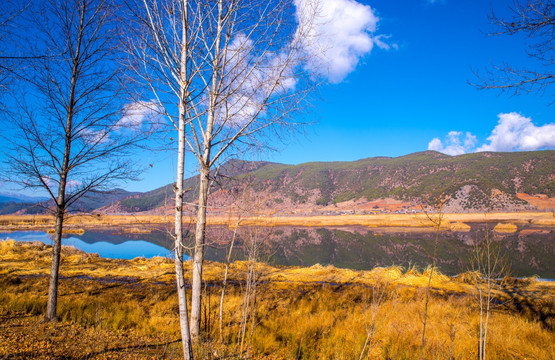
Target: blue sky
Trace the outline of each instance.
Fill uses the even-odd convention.
[[[549,105],[552,100],[550,95],[507,96],[491,91],[479,91],[467,83],[474,80],[473,69],[482,71],[492,63],[497,64],[507,61],[513,64],[526,64],[525,41],[521,38],[492,37],[486,35],[492,28],[486,17],[492,7],[498,14],[507,13],[507,1],[447,1],[431,4],[421,1],[374,1],[369,3],[377,12],[380,19],[378,33],[391,35],[388,41],[398,44],[399,49],[386,51],[376,48],[364,56],[355,70],[342,83],[326,86],[323,92],[324,101],[315,106],[314,115],[319,122],[310,128],[306,137],[301,137],[282,151],[271,156],[275,161],[293,163],[306,161],[351,160],[374,156],[397,156],[426,149],[433,138],[444,139],[450,131],[470,132],[477,137],[477,144],[483,144],[499,121],[498,114],[516,112],[528,117],[538,126],[553,123],[555,107]]]
[[[320,89],[321,100],[316,100],[305,115],[305,120],[314,121],[301,132],[285,138],[285,142],[268,138],[268,143],[279,151],[244,156],[246,160],[266,160],[290,164],[312,161],[348,161],[377,156],[395,157],[431,148],[453,154],[483,150],[504,151],[534,150],[535,136],[543,137],[539,149],[554,149],[555,127],[555,105],[549,105],[553,100],[553,93],[511,96],[490,90],[480,91],[467,83],[474,80],[473,70],[484,71],[493,64],[509,63],[516,66],[536,65],[525,55],[527,40],[521,36],[510,37],[487,36],[494,29],[486,17],[493,9],[499,17],[509,16],[511,1],[501,0],[437,1],[421,0],[362,0],[355,4],[354,0],[326,0],[347,7],[352,5],[359,22],[367,14],[366,31],[360,30],[373,41],[372,49],[350,49],[353,68],[334,77]],[[176,154],[170,153],[145,153],[140,160],[146,169],[141,181],[125,185],[126,190],[148,191],[174,181]],[[195,173],[194,159],[189,155],[187,162],[188,176]],[[529,137],[527,141],[522,140],[522,133]],[[520,126],[520,133],[513,131]]]
[[[378,17],[377,28],[373,35],[386,35],[385,41],[391,46],[388,51],[377,46],[360,57],[355,69],[340,82],[327,84],[321,90],[321,99],[314,102],[312,108],[307,111],[306,118],[314,123],[306,127],[303,133],[286,137],[284,142],[269,138],[269,143],[279,151],[246,156],[246,159],[265,160],[291,164],[313,161],[350,161],[368,157],[381,156],[394,157],[428,149],[430,143],[435,137],[441,141],[445,150],[448,146],[448,134],[453,131],[461,132],[460,141],[462,147],[467,131],[475,137],[474,146],[464,151],[470,152],[490,143],[487,139],[498,124],[500,114],[514,113],[530,120],[537,127],[554,124],[555,112],[552,93],[511,96],[490,90],[477,90],[467,82],[475,80],[473,70],[483,71],[492,65],[508,62],[512,65],[532,65],[525,52],[528,43],[524,37],[487,36],[494,29],[487,19],[493,8],[498,17],[510,14],[509,1],[449,1],[406,0],[402,1],[379,0],[358,2],[371,7],[373,14]],[[172,153],[156,157],[150,155],[155,167],[143,175],[144,181],[129,187],[143,191],[173,181]],[[194,162],[188,164],[189,174],[194,174]]]

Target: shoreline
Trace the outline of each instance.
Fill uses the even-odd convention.
[[[389,214],[355,215],[307,216],[271,216],[243,217],[238,224],[242,226],[263,226],[267,227],[282,226],[316,227],[321,226],[329,227],[340,226],[362,226],[370,228],[386,228],[425,229],[432,230],[436,227],[430,218],[437,222],[438,213],[428,215],[421,213],[417,214]],[[490,223],[494,226],[498,224],[532,225],[555,228],[555,212],[499,212],[497,213],[448,213],[442,214],[441,230],[447,230],[460,231],[469,230],[468,223]],[[79,215],[69,215],[63,223],[67,229],[98,227],[125,226],[129,225],[138,226],[168,224],[173,224],[174,216],[148,215],[98,215],[81,214]],[[50,215],[1,215],[0,220],[0,231],[38,230],[49,229],[54,225],[54,217]],[[238,221],[236,216],[208,216],[206,225],[215,225],[235,227]],[[191,217],[184,217],[184,223],[194,224],[195,220]]]

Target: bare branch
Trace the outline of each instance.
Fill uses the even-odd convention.
[[[490,21],[497,29],[489,35],[496,36],[511,36],[519,34],[523,34],[529,41],[527,52],[528,57],[534,60],[538,63],[537,69],[522,68],[518,69],[506,64],[493,66],[482,74],[477,71],[474,72],[477,81],[469,83],[479,89],[493,89],[513,95],[525,94],[533,92],[543,94],[548,91],[555,80],[552,67],[555,61],[554,57],[555,13],[555,6],[551,0],[527,0],[524,4],[516,0],[511,8],[513,15],[509,18],[498,17],[493,11],[489,17]]]

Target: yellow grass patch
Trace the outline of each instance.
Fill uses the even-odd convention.
[[[122,229],[124,233],[131,233],[136,234],[151,233],[152,231],[152,229],[146,228],[141,228],[135,227],[129,228],[125,227]]]
[[[80,229],[70,228],[68,229],[64,229],[63,228],[62,233],[83,235],[85,232],[85,230],[84,229]],[[55,234],[55,229],[48,229],[47,232],[49,234]]]
[[[494,231],[502,233],[513,233],[517,231],[519,229],[518,228],[515,224],[509,223],[499,223],[494,227]]]
[[[60,358],[89,358],[93,354],[103,354],[98,358],[180,358],[179,329],[173,260],[166,258],[119,260],[105,259],[63,246],[58,314],[63,321],[53,329],[40,324],[40,319],[45,310],[51,247],[43,244],[19,243],[9,240],[0,242],[0,314],[6,320],[0,321],[0,357],[7,357],[19,347],[24,349],[29,357],[38,357],[46,351]],[[395,267],[360,271],[317,265],[307,268],[270,266],[257,263],[259,279],[256,301],[256,318],[251,347],[252,357],[258,359],[358,359],[370,332],[371,341],[362,358],[383,359],[419,359],[426,285],[431,268],[420,271]],[[434,270],[424,352],[426,359],[449,359],[451,351],[454,359],[471,360],[476,358],[479,310],[475,296],[474,275],[467,274],[466,279],[450,278]],[[224,264],[208,262],[205,268],[205,289],[201,341],[195,349],[197,359],[242,358],[245,354],[238,354],[241,310],[247,266],[245,262],[232,262],[228,288],[223,310],[223,343],[218,345],[219,331],[217,324],[220,289]],[[540,318],[532,314],[519,314],[510,295],[497,292],[498,300],[490,316],[488,339],[488,359],[531,359],[548,360],[555,351],[555,333],[546,329]],[[510,283],[510,290],[523,294],[519,301],[549,314],[549,307],[555,295],[555,284],[531,280]],[[185,262],[186,280],[191,278],[191,263]],[[16,344],[18,337],[25,343]]]
[[[311,216],[263,216],[242,218],[241,222],[243,226],[253,225],[262,226],[340,226],[357,225],[371,227],[399,227],[411,229],[434,229],[434,223],[423,213],[418,214],[385,214],[363,215]],[[449,213],[443,214],[442,230],[458,229],[455,231],[464,231],[469,223],[479,223],[490,222],[520,224],[528,224],[555,227],[555,218],[551,212],[516,212],[514,213],[489,213],[455,214]],[[64,228],[111,226],[122,226],[131,225],[135,228],[139,229],[144,226],[154,224],[172,224],[175,219],[171,216],[139,215],[69,215],[64,222]],[[54,217],[47,215],[25,215],[21,216],[5,215],[0,217],[0,229],[7,230],[40,229],[48,228],[54,226]],[[223,225],[232,227],[236,225],[237,219],[229,216],[208,216],[207,220],[209,225]],[[195,223],[193,218],[184,218],[184,222]],[[430,214],[433,219],[438,214]]]
[[[471,227],[468,225],[464,223],[460,222],[455,222],[457,223],[452,223],[450,226],[451,231],[461,231],[467,232],[471,230]]]

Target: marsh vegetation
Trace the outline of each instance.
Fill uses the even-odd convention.
[[[410,359],[419,357],[425,296],[431,268],[422,269],[393,267],[359,271],[317,265],[310,267],[276,267],[239,261],[230,264],[224,306],[222,310],[224,326],[220,342],[218,320],[221,286],[225,264],[213,262],[207,263],[203,288],[204,304],[200,339],[194,350],[199,359],[245,358],[248,351],[251,358],[346,359],[359,358],[382,359]],[[179,321],[176,316],[177,300],[174,296],[173,261],[166,258],[123,260],[105,259],[70,248],[63,247],[59,310],[60,322],[56,324],[41,324],[41,315],[45,312],[48,279],[50,249],[47,245],[1,241],[0,246],[1,263],[0,304],[2,323],[0,355],[18,358],[178,358],[182,356],[179,341]],[[488,330],[488,359],[548,359],[555,350],[554,315],[555,286],[551,283],[528,279],[508,279],[494,290]],[[469,272],[451,278],[434,270],[431,282],[424,357],[436,359],[474,359],[478,357],[480,314],[477,290],[482,284],[476,274]],[[257,310],[247,322],[241,322],[249,270],[257,282],[256,296],[251,303]],[[192,264],[185,262],[185,277],[190,275]]]

